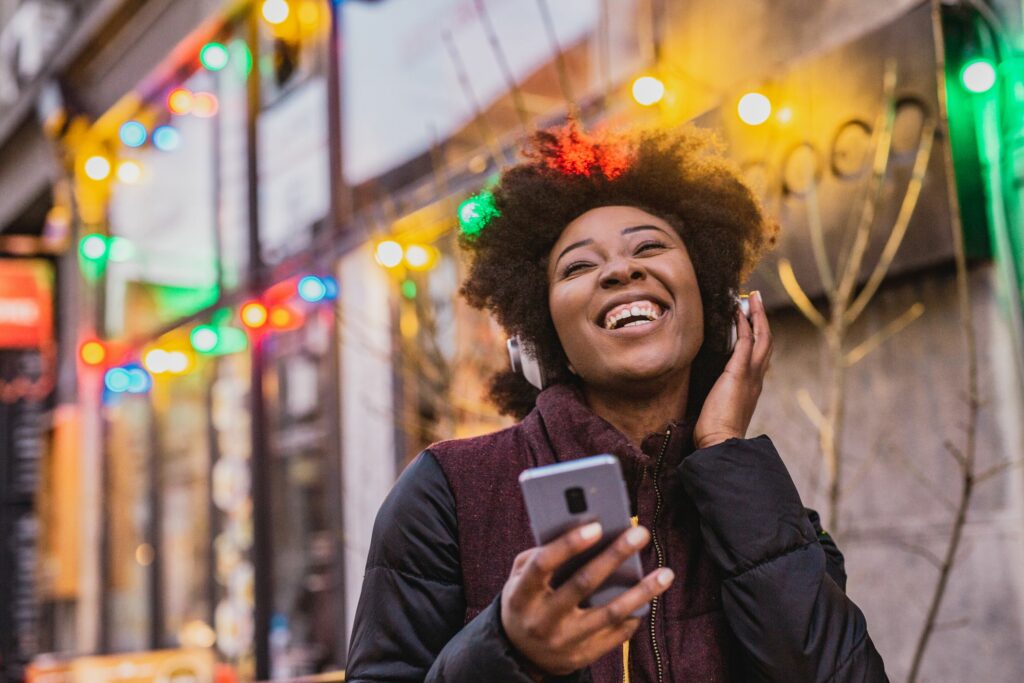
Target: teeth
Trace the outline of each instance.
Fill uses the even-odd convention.
[[[653,303],[648,301],[638,301],[628,306],[617,309],[606,317],[605,322],[605,328],[611,330],[617,328],[619,322],[627,318],[634,317],[644,317],[648,320],[634,321],[623,326],[633,326],[637,324],[646,324],[658,319],[661,315],[660,307]]]

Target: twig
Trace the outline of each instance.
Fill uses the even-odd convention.
[[[827,295],[831,298],[834,294],[835,282],[825,247],[824,238],[824,233],[817,190],[817,181],[811,183],[807,196],[807,217],[814,259],[821,280]]]
[[[866,284],[844,315],[847,325],[858,318],[872,298],[886,275],[906,234],[920,195],[930,159],[936,125],[934,119],[929,119],[925,124],[916,157],[912,175],[897,218],[881,255]]]
[[[561,89],[569,110],[570,116],[578,115],[578,109],[573,93],[563,50],[560,45],[552,18],[548,7],[547,0],[537,0],[537,2],[548,39],[555,53],[555,63]]]
[[[780,280],[786,292],[797,307],[810,322],[820,329],[828,327],[826,321],[813,305],[797,280],[790,261],[785,258],[780,258],[777,267]]]
[[[457,79],[474,115],[474,120],[483,143],[498,168],[502,166],[500,149],[496,144],[482,109],[477,99],[463,62],[450,32],[445,29],[442,33],[442,40],[446,46],[448,54],[456,71]]]
[[[506,56],[496,33],[484,0],[475,0],[476,8],[489,43],[511,96],[524,134],[528,134],[530,130],[530,117],[520,88],[508,63]]]
[[[1014,467],[1024,464],[1024,459],[1019,459],[1015,460],[1005,460],[975,475],[975,483],[979,484],[994,477],[1008,469]]]
[[[847,367],[854,365],[865,357],[872,351],[893,336],[897,334],[921,316],[924,311],[924,305],[917,301],[901,315],[889,323],[882,329],[857,346],[845,355],[844,362]]]

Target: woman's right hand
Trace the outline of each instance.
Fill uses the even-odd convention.
[[[601,527],[597,522],[570,531],[547,544],[527,550],[517,556],[501,597],[501,619],[506,635],[522,656],[544,672],[555,675],[564,675],[584,668],[629,638],[641,622],[632,613],[668,588],[674,579],[674,573],[668,568],[657,569],[605,606],[581,609],[580,603],[588,597],[631,555],[645,546],[651,538],[647,529],[640,526],[625,531],[606,549],[581,568],[559,588],[553,589],[550,584],[555,571],[571,558],[595,544],[601,537]]]

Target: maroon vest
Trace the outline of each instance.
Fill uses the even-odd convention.
[[[527,468],[604,453],[619,457],[634,510],[642,524],[653,530],[665,551],[665,562],[676,574],[675,582],[661,598],[652,624],[649,616],[630,640],[630,680],[634,683],[658,681],[659,665],[663,681],[736,682],[740,677],[736,661],[738,646],[722,612],[719,573],[703,545],[697,511],[678,479],[676,467],[692,450],[692,425],[680,421],[671,425],[667,446],[665,433],[649,435],[638,450],[621,432],[591,411],[575,389],[559,384],[540,393],[536,408],[520,423],[505,430],[477,438],[443,442],[430,447],[450,483],[456,506],[467,623],[489,605],[502,589],[516,555],[534,544],[518,481],[519,472]],[[617,648],[590,666],[595,683],[623,681],[622,652]],[[640,553],[646,573],[658,566],[653,542]],[[653,523],[657,504],[654,477],[656,469],[662,494],[662,507],[657,524]]]

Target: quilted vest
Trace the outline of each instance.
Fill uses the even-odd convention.
[[[447,478],[455,500],[466,605],[466,623],[487,607],[502,590],[516,555],[534,544],[517,477],[523,469],[599,454],[613,454],[620,460],[635,516],[656,535],[664,552],[664,565],[674,569],[676,580],[629,641],[629,680],[633,683],[679,681],[710,683],[739,681],[738,646],[723,613],[720,594],[721,576],[703,545],[697,511],[683,489],[675,468],[693,449],[691,424],[681,420],[668,426],[665,431],[647,436],[639,449],[609,423],[590,410],[576,388],[558,384],[541,392],[535,409],[520,424],[486,436],[438,443],[429,447]],[[617,648],[590,666],[590,674],[596,683],[624,681],[623,652]],[[640,552],[645,574],[659,566],[654,542]]]

